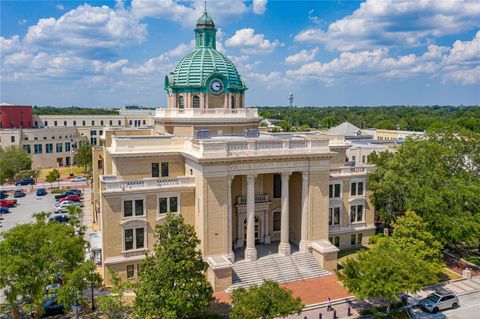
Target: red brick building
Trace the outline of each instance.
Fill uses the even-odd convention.
[[[0,105],[0,128],[32,128],[32,106],[8,105]]]

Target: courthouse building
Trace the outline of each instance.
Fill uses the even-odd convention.
[[[269,277],[283,283],[328,274],[336,267],[338,249],[366,243],[375,230],[373,210],[366,195],[366,175],[371,165],[345,166],[348,145],[343,136],[325,133],[302,133],[258,134],[259,119],[257,110],[245,107],[246,84],[229,58],[216,50],[216,28],[206,11],[198,21],[195,31],[195,49],[184,56],[172,72],[165,77],[165,87],[168,97],[168,108],[155,110],[155,128],[106,128],[104,145],[94,147],[94,218],[101,232],[102,244],[101,260],[104,279],[109,283],[107,268],[115,269],[124,279],[136,277],[139,264],[147,252],[153,250],[155,226],[164,222],[167,212],[182,215],[187,223],[194,227],[200,240],[199,248],[209,266],[207,276],[216,291],[251,284]]]

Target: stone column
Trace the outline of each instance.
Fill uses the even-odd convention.
[[[309,172],[302,172],[302,201],[301,224],[301,238],[299,248],[301,252],[307,252],[308,246],[308,219],[309,185]]]
[[[248,261],[252,261],[256,260],[257,256],[257,252],[255,246],[255,185],[255,181],[256,175],[247,175],[247,207],[246,211],[247,215],[247,231],[246,240],[245,259]]]
[[[228,245],[227,254],[227,258],[232,262],[234,262],[234,254],[232,248],[233,241],[232,238],[232,229],[233,225],[232,220],[232,198],[231,187],[234,176],[228,176],[227,179],[227,235],[227,241]]]
[[[279,245],[278,254],[285,256],[291,254],[291,248],[289,242],[289,184],[290,172],[283,172],[281,175],[281,179],[282,183],[281,188],[281,240]]]

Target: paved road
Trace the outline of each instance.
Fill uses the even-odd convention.
[[[432,314],[421,310],[417,308],[412,310],[411,313],[413,319],[474,319],[478,319],[480,316],[480,291],[459,296],[460,307],[456,309],[452,309],[443,311],[436,314]]]
[[[33,185],[33,188],[31,185],[21,186],[17,186],[13,185],[13,184],[0,186],[0,190],[11,191],[15,190],[16,189],[20,189],[28,191],[32,189],[45,188],[57,188],[60,184],[60,187],[73,187],[73,186],[77,187],[81,189],[86,187],[87,186],[86,182],[78,182],[64,181],[60,181],[60,183],[56,182],[51,183],[43,182],[45,183],[40,183]]]

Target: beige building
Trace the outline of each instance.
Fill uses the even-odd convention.
[[[108,284],[108,268],[114,269],[125,279],[137,276],[138,264],[153,247],[155,226],[164,222],[167,212],[182,215],[186,222],[193,225],[200,240],[199,248],[209,266],[207,276],[216,291],[228,289],[234,281],[238,282],[239,267],[252,265],[272,255],[289,261],[278,266],[287,268],[298,259],[312,258],[317,266],[331,272],[336,267],[338,249],[366,243],[375,230],[373,209],[366,195],[366,175],[372,166],[365,165],[345,167],[346,151],[349,147],[343,136],[324,133],[287,134],[258,134],[259,117],[256,109],[243,108],[245,85],[232,62],[214,48],[215,27],[210,17],[205,12],[196,25],[196,49],[186,55],[165,81],[165,88],[169,96],[167,109],[157,109],[154,129],[129,129],[109,128],[104,131],[105,140],[102,146],[94,147],[94,218],[101,231],[103,276]]]

